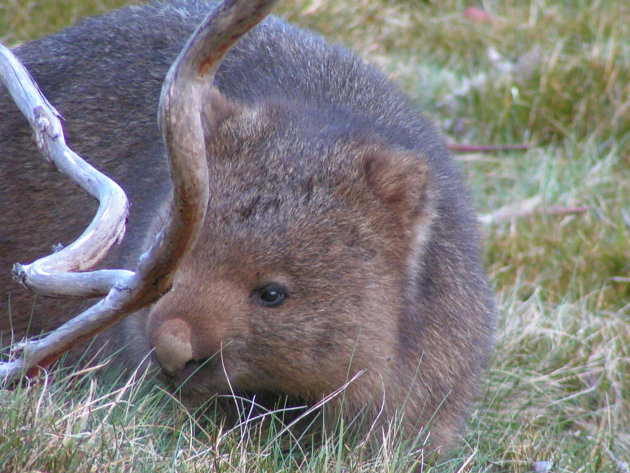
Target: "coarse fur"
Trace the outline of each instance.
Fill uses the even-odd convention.
[[[393,419],[400,412],[404,434],[411,437],[426,427],[433,450],[453,445],[475,392],[493,336],[494,304],[479,261],[476,219],[460,176],[436,132],[384,77],[341,47],[331,46],[318,36],[270,17],[240,40],[224,60],[209,91],[203,119],[210,176],[210,198],[202,236],[177,273],[172,290],[150,308],[128,318],[98,340],[113,349],[120,349],[128,366],[135,367],[155,348],[152,363],[163,366],[166,380],[192,404],[202,403],[216,393],[236,392],[289,397],[312,405],[353,378],[342,396],[345,415],[368,413],[368,421]],[[133,203],[125,242],[103,264],[130,267],[160,226],[169,192],[168,170],[155,116],[163,77],[187,38],[213,4],[200,0],[177,0],[125,8],[81,23],[65,31],[14,49],[48,98],[61,111],[69,145],[124,187]],[[36,298],[10,280],[9,269],[15,261],[27,262],[43,255],[56,239],[66,244],[79,234],[94,213],[85,196],[44,165],[31,141],[31,132],[4,89],[0,95],[0,262],[2,344],[51,329],[75,313],[85,303]],[[288,296],[280,305],[266,308],[252,294],[269,283],[281,286]]]

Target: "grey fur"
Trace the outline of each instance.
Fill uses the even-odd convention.
[[[304,346],[311,355],[296,370],[332,370],[335,363],[347,369],[348,359],[334,359],[340,338],[376,337],[383,322],[352,310],[362,305],[372,289],[401,287],[399,297],[373,295],[375,301],[393,301],[382,312],[396,314],[390,329],[395,343],[373,346],[374,359],[391,366],[360,388],[369,392],[379,376],[396,391],[413,392],[405,428],[411,434],[439,407],[443,413],[433,437],[437,447],[451,444],[473,396],[491,343],[494,320],[494,304],[479,261],[477,223],[462,179],[436,131],[386,78],[343,48],[329,45],[320,37],[270,17],[244,37],[224,60],[215,80],[220,93],[238,109],[217,123],[208,122],[210,155],[213,184],[206,237],[182,272],[180,288],[149,312],[128,319],[104,338],[126,347],[126,360],[132,365],[145,356],[150,345],[144,320],[162,320],[164,309],[199,296],[194,311],[203,311],[211,299],[229,313],[229,300],[218,298],[213,281],[226,281],[246,260],[248,264],[293,274],[298,294],[301,281],[315,281],[324,299],[313,297],[284,323],[260,313],[251,324],[251,338],[233,338],[246,347],[233,364],[247,367],[242,388],[248,392],[277,390],[312,402],[321,395],[314,380],[298,382],[295,389],[273,379],[273,371],[292,363],[291,348]],[[131,267],[147,239],[147,228],[154,228],[169,188],[163,148],[156,123],[157,102],[164,74],[194,28],[209,11],[209,3],[201,0],[177,0],[125,8],[97,18],[90,18],[58,34],[20,46],[15,50],[49,99],[64,116],[68,145],[122,185],[133,205],[126,240],[104,263]],[[14,261],[28,262],[46,253],[52,242],[68,243],[82,230],[95,210],[80,191],[68,191],[62,177],[46,169],[30,140],[31,131],[3,89],[0,93],[0,247],[0,326],[3,346],[8,344],[12,328],[17,337],[50,329],[77,311],[83,303],[37,299],[31,320],[32,297],[10,280],[9,269]],[[427,222],[414,247],[407,247],[386,229],[398,225],[375,207],[398,204],[397,183],[388,178],[391,166],[393,175],[404,181],[406,167],[428,178],[426,186],[418,189],[420,212]],[[401,163],[403,171],[396,171],[396,163],[364,160],[364,155],[379,155],[384,148],[395,156],[413,154],[422,162]],[[191,389],[197,397],[211,395],[216,384],[200,382]],[[398,274],[395,266],[374,266],[380,260],[408,264],[407,272]],[[247,158],[230,161],[230,152]],[[359,390],[352,409],[360,409]],[[370,184],[383,202],[371,197]],[[335,319],[335,314],[350,314],[347,318]],[[320,320],[315,307],[323,307]],[[366,274],[356,268],[373,268]]]

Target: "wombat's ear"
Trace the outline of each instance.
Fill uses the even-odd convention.
[[[241,111],[243,106],[237,103],[232,102],[225,98],[216,88],[211,87],[205,95],[202,110],[202,124],[205,136],[207,137],[214,133],[223,121]]]
[[[382,205],[389,216],[394,218],[406,230],[414,231],[418,224],[429,223],[432,218],[435,199],[430,171],[423,156],[407,151],[393,150],[385,148],[371,151],[363,158],[363,172],[368,185]]]

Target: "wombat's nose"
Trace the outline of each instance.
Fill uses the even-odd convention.
[[[173,375],[183,369],[187,363],[193,359],[193,351],[190,325],[183,320],[175,317],[164,322],[158,330],[153,339],[154,353],[163,370],[169,375]]]

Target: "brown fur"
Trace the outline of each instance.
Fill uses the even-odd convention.
[[[391,420],[402,412],[402,431],[411,438],[427,427],[433,449],[453,445],[477,386],[491,341],[494,307],[478,258],[476,220],[460,177],[436,133],[385,79],[342,49],[331,47],[320,39],[272,18],[243,39],[227,58],[217,74],[217,88],[209,91],[204,121],[211,187],[206,221],[199,241],[176,275],[173,289],[148,309],[132,316],[100,340],[124,349],[123,358],[133,368],[154,349],[153,364],[165,369],[164,379],[193,404],[203,403],[214,394],[236,392],[275,398],[283,396],[313,405],[353,378],[336,403],[349,418],[362,411],[368,422]],[[123,183],[133,202],[127,243],[109,258],[113,264],[130,265],[161,227],[168,190],[162,148],[153,118],[160,82],[171,60],[208,5],[180,1],[177,15],[166,5],[130,8],[84,24],[41,42],[18,49],[44,90],[66,118],[70,144]],[[7,270],[11,262],[39,257],[53,236],[67,242],[90,217],[79,194],[67,195],[60,177],[44,175],[27,141],[28,129],[3,95],[0,105],[11,111],[0,119],[0,199],[16,212],[0,214],[0,263]],[[13,312],[12,323],[0,322],[6,342],[11,328],[18,337],[52,327],[78,309],[77,303],[39,300],[30,323],[29,296],[4,279],[1,313]],[[258,289],[273,282],[288,290],[288,297],[276,307],[266,307],[256,297]],[[156,18],[166,25],[158,33],[152,25]],[[86,40],[82,55],[71,49]],[[129,52],[126,34],[137,47]],[[99,49],[108,44],[107,60]]]

